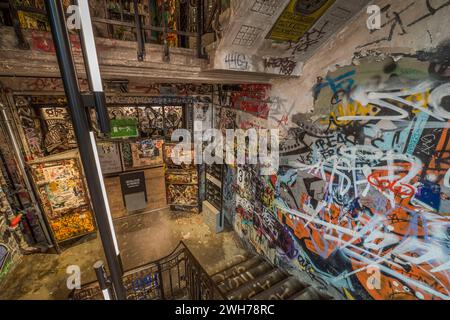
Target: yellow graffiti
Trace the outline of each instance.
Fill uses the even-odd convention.
[[[414,95],[408,96],[405,100],[412,103],[418,104],[423,108],[428,108],[429,97],[430,95],[430,90],[427,90],[427,92],[419,93]],[[415,109],[414,109],[411,111],[415,114],[417,114],[421,112],[421,110]]]
[[[340,126],[344,126],[350,124],[353,120],[338,120],[342,117],[349,116],[375,116],[380,112],[381,108],[369,104],[365,106],[360,103],[356,101],[351,102],[347,102],[344,106],[342,103],[337,106],[337,112],[331,112],[331,118],[336,125]]]
[[[344,289],[344,293],[347,299],[351,300],[355,300],[355,299],[352,295],[348,290],[344,288],[343,291]]]
[[[328,125],[329,124],[331,129],[335,129],[339,126],[345,126],[350,124],[354,120],[339,120],[343,117],[368,116],[375,116],[381,111],[380,107],[371,104],[363,105],[357,101],[347,102],[349,101],[345,101],[336,106],[336,110],[330,112],[330,119],[324,119],[320,122],[324,125]],[[430,93],[430,89],[425,92],[419,93],[413,95],[407,96],[404,100],[418,105],[423,108],[428,108]],[[417,114],[421,112],[421,110],[413,108],[412,113]],[[331,121],[331,125],[329,122]]]

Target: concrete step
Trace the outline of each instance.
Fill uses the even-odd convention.
[[[289,300],[331,300],[331,297],[329,297],[322,295],[316,290],[310,287],[309,287],[305,289],[292,296]]]
[[[270,271],[251,281],[246,284],[246,285],[239,288],[228,293],[227,298],[230,300],[247,300],[252,298],[263,291],[268,289],[283,280],[287,278],[286,274],[278,269],[271,269]]]
[[[251,300],[286,300],[297,293],[297,292],[305,289],[308,285],[303,284],[291,276],[285,279],[266,290],[253,297]]]
[[[255,256],[247,260],[234,266],[212,276],[213,281],[217,284],[221,283],[222,282],[231,277],[235,277],[241,274],[262,263],[263,263],[263,259],[257,256]]]
[[[235,256],[230,260],[216,264],[209,273],[212,277],[215,275],[220,273],[227,269],[231,268],[243,262],[248,260],[253,257],[253,255],[247,252],[243,252],[245,253]]]
[[[268,262],[264,262],[235,277],[231,277],[222,282],[218,285],[219,289],[225,294],[233,290],[235,290],[245,285],[249,282],[255,279],[273,269],[273,268]]]

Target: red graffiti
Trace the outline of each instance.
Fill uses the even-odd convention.
[[[32,49],[38,51],[42,51],[48,53],[56,53],[53,41],[49,36],[48,33],[37,32],[33,32],[32,35]],[[71,35],[69,36],[72,48],[74,52],[81,52],[81,45],[79,39],[77,35]]]
[[[240,85],[240,90],[236,91],[231,94],[231,103],[233,108],[246,112],[251,113],[263,119],[267,119],[269,114],[269,106],[268,102],[269,98],[269,91],[271,87],[270,85],[262,84],[246,84],[244,85]]]
[[[64,87],[61,78],[32,78],[24,81],[24,90],[39,91],[64,91]],[[80,79],[79,82],[80,88],[85,91],[88,87],[88,83],[87,79]]]
[[[55,52],[55,48],[53,43],[54,42],[50,40],[45,38],[46,37],[36,37],[33,33],[32,42],[32,49],[34,50],[41,51],[49,53],[53,53]]]
[[[152,94],[159,95],[160,93],[160,89],[159,85],[155,85],[137,85],[134,87],[135,91],[140,92],[147,94]]]
[[[278,126],[278,128],[282,126],[287,126],[289,120],[289,116],[288,114],[284,114],[280,120],[277,120]]]
[[[415,188],[408,184],[403,183],[399,183],[399,179],[391,181],[388,179],[382,179],[373,172],[367,179],[370,184],[376,188],[384,192],[388,190],[392,192],[396,195],[404,197],[410,197],[414,196],[415,192]]]

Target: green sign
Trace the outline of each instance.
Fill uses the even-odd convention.
[[[139,135],[137,125],[138,127],[138,123],[137,119],[115,119],[111,120],[111,138],[121,138],[138,137]]]

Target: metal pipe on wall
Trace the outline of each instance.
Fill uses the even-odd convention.
[[[111,229],[104,197],[102,190],[99,171],[96,162],[89,128],[87,116],[80,91],[69,40],[62,2],[53,0],[45,0],[47,14],[51,28],[55,49],[62,78],[75,133],[77,138],[81,159],[85,173],[89,191],[91,197],[93,208],[96,218],[103,247],[110,273],[116,299],[121,300],[127,299],[123,284],[121,266],[116,253],[116,249],[114,243],[114,237]]]
[[[26,171],[25,164],[22,153],[16,139],[16,137],[10,123],[10,120],[7,114],[6,109],[0,101],[0,105],[2,121],[4,121],[13,148],[15,157],[17,161],[18,166],[27,190],[40,224],[48,245],[49,247],[53,247],[53,241],[48,231],[48,227],[43,218],[42,213],[37,204],[38,203],[33,191],[33,188],[30,181]]]
[[[196,43],[197,49],[197,58],[204,58],[205,56],[203,53],[202,37],[203,37],[204,30],[203,26],[204,20],[204,11],[203,0],[196,0],[196,19],[197,25],[196,23],[197,33],[197,45]]]
[[[108,284],[106,272],[103,261],[99,260],[94,264],[94,268],[98,282],[104,298],[104,300],[111,300],[111,296]]]
[[[138,46],[138,61],[143,61],[145,57],[145,44],[142,26],[141,18],[139,12],[139,5],[138,0],[133,0],[136,30],[136,34]]]
[[[97,116],[97,120],[101,133],[110,133],[110,126],[108,113],[106,105],[106,98],[103,87],[95,42],[94,32],[93,31],[89,5],[87,0],[78,0],[79,12],[81,23],[81,30],[80,35],[86,72],[89,82],[89,86],[92,92],[93,104]],[[96,141],[91,122],[89,134],[99,177],[102,192],[105,203],[106,210],[116,252],[121,268],[122,275],[123,274],[122,261],[120,256],[120,252],[117,240],[115,234],[112,216],[104,183],[102,170],[98,155]],[[88,111],[88,121],[91,114]],[[91,105],[85,106],[92,107]]]

